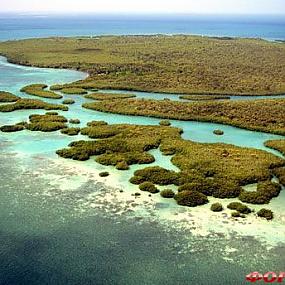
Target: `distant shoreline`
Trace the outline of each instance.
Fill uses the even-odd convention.
[[[0,13],[0,41],[33,38],[42,38],[56,36],[88,36],[92,35],[96,36],[107,35],[153,35],[157,34],[170,35],[184,34],[186,35],[238,37],[243,38],[260,38],[272,41],[277,40],[285,40],[285,17],[281,15],[237,15],[170,14],[153,14],[147,15],[135,13],[136,14],[94,14],[88,13],[75,15],[73,14],[50,14],[39,12],[34,14],[22,13]]]
[[[69,37],[62,37],[38,38],[16,41],[8,41],[0,43],[0,54],[6,57],[9,62],[27,66],[47,68],[56,68],[82,71],[90,75],[83,80],[72,84],[91,85],[97,89],[107,89],[161,93],[198,95],[269,96],[284,95],[285,87],[282,81],[284,70],[283,66],[285,49],[284,44],[277,42],[272,43],[259,39],[225,37],[189,36],[184,35],[166,36],[162,35],[148,36],[128,36]]]

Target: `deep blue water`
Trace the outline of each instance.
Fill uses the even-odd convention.
[[[122,15],[118,16],[112,15],[48,15],[34,15],[0,14],[0,40],[22,39],[23,38],[56,36],[95,35],[148,34],[190,34],[215,36],[254,37],[273,40],[278,39],[285,39],[285,17],[279,16],[222,16],[188,15],[141,16]]]

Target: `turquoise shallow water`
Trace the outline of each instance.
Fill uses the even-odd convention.
[[[190,102],[191,100],[180,99],[178,94],[173,94],[161,93],[141,92],[136,91],[116,90],[103,90],[99,92],[116,93],[126,93],[135,94],[137,98],[161,100],[165,98],[176,101]],[[273,95],[267,96],[269,95],[263,96],[230,96],[231,101],[232,100],[252,100],[261,99],[280,98],[285,98],[285,94],[283,95]]]
[[[281,244],[271,249],[265,249],[264,244],[252,237],[235,235],[226,238],[221,234],[213,234],[207,238],[193,236],[183,228],[176,228],[175,223],[167,225],[161,224],[155,209],[169,206],[159,202],[154,209],[150,205],[148,215],[130,208],[123,214],[119,214],[123,205],[118,201],[107,200],[105,192],[110,190],[104,184],[95,181],[89,176],[83,176],[81,167],[86,165],[97,170],[96,162],[78,163],[74,170],[65,170],[63,165],[66,160],[56,160],[63,163],[61,168],[51,159],[56,159],[55,150],[67,146],[69,142],[83,137],[67,137],[56,132],[47,134],[25,131],[11,134],[0,133],[0,259],[0,284],[10,285],[27,284],[112,284],[120,285],[147,284],[187,284],[210,285],[227,284],[231,285],[244,284],[245,275],[251,271],[258,270],[262,272],[284,270],[284,245]],[[279,136],[245,130],[223,125],[194,122],[182,122],[173,120],[171,124],[184,129],[183,138],[203,142],[222,142],[271,151],[262,145],[265,140],[279,138]],[[9,64],[2,58],[0,62],[0,89],[20,94],[17,90],[26,84],[43,82],[49,84],[74,81],[85,77],[85,74],[72,71],[31,68]],[[61,112],[68,118],[80,118],[82,126],[92,120],[104,120],[110,123],[158,124],[159,119],[108,114],[82,109],[81,104],[87,100],[80,96],[66,95],[65,98],[72,98],[76,100],[68,112]],[[22,121],[32,113],[45,113],[39,110],[0,113],[0,125]],[[156,163],[175,170],[173,165],[157,151],[153,151],[157,159]],[[125,172],[118,179],[121,184],[128,180],[130,172]],[[225,132],[225,136],[216,136],[211,133],[217,127]],[[91,200],[102,201],[100,207],[92,207]],[[137,204],[133,197],[129,204]],[[49,102],[61,102],[50,98]],[[147,94],[156,98],[158,94]],[[132,172],[139,166],[132,166]],[[275,206],[282,207],[282,201]]]
[[[44,83],[49,85],[56,82],[61,83],[73,82],[74,81],[85,78],[87,74],[75,71],[69,71],[57,69],[51,69],[45,68],[37,69],[25,66],[10,64],[4,56],[0,56],[0,73],[1,77],[0,84],[0,90],[4,90],[12,92],[16,94],[20,94],[20,88],[28,84],[40,82]]]

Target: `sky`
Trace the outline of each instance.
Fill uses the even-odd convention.
[[[0,12],[30,12],[35,13],[39,12],[44,13],[83,13],[87,12],[92,13],[113,13],[111,14],[130,13],[152,14],[159,13],[182,13],[186,14],[190,13],[205,14],[285,14],[285,0],[140,0],[57,0],[0,0]]]

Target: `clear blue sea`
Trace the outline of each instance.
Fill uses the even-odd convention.
[[[138,15],[52,15],[33,15],[11,14],[0,14],[0,40],[6,40],[27,38],[34,37],[92,35],[153,34],[188,34],[216,36],[252,37],[263,38],[271,40],[281,39],[285,40],[285,17],[279,16],[241,16],[233,15],[229,16],[197,15],[154,15],[150,16]]]

